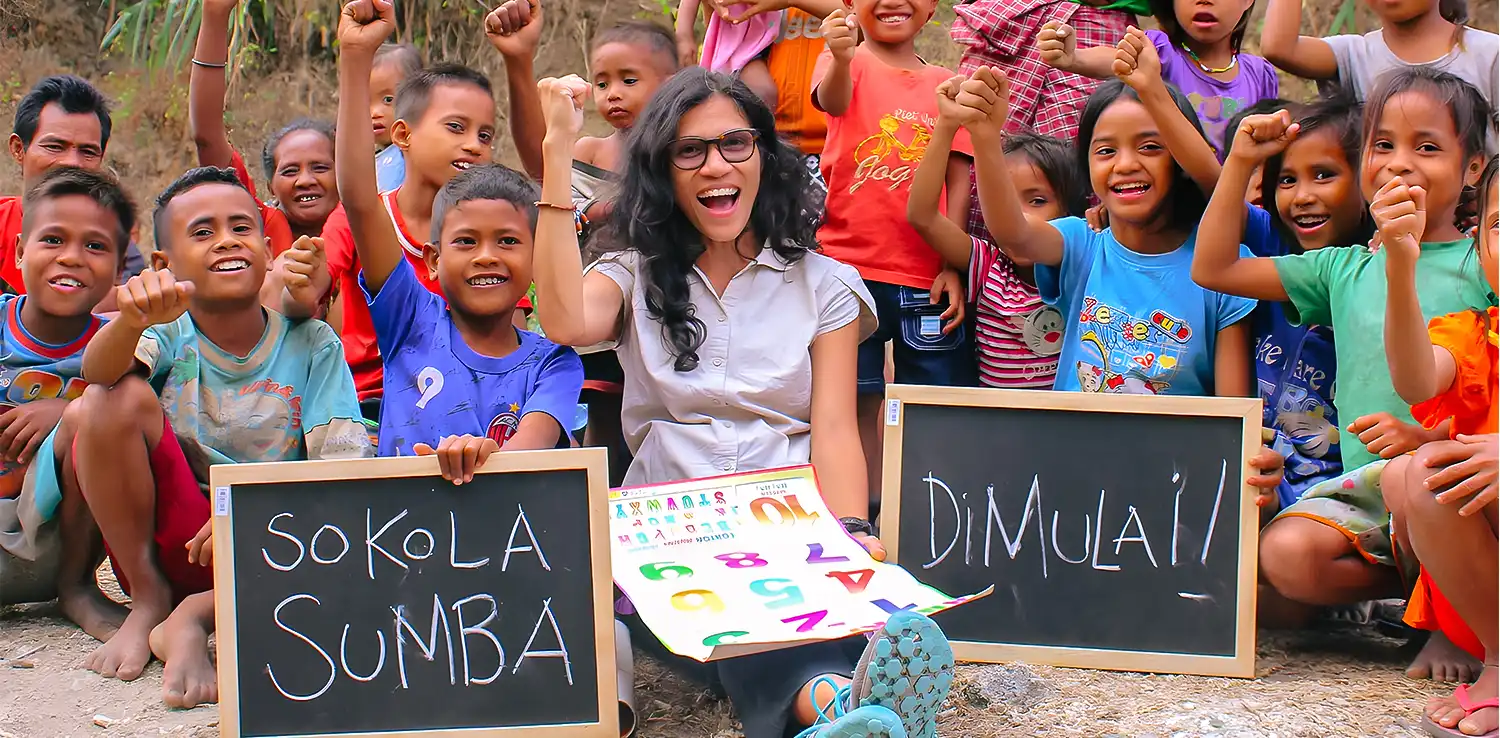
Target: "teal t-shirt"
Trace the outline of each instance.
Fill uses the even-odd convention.
[[[1274,261],[1290,302],[1287,319],[1301,325],[1328,325],[1334,327],[1336,356],[1335,401],[1340,419],[1341,449],[1346,470],[1353,470],[1378,459],[1346,427],[1360,417],[1384,411],[1406,422],[1413,422],[1409,407],[1394,390],[1385,354],[1384,332],[1387,298],[1386,251],[1371,252],[1361,247],[1319,249],[1301,254],[1276,257]],[[1414,279],[1425,319],[1489,306],[1491,298],[1471,239],[1422,245]]]
[[[199,334],[189,313],[172,323],[150,327],[140,338],[134,357],[145,366],[175,433],[197,440],[215,463],[292,461],[312,459],[354,458],[372,455],[368,434],[362,423],[351,372],[345,359],[340,339],[327,324],[313,319],[294,323],[278,313],[267,310],[264,334],[247,356],[233,356]]]

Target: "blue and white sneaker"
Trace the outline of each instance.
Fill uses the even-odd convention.
[[[901,611],[891,616],[885,625],[874,633],[856,668],[847,701],[840,699],[848,708],[878,706],[886,708],[898,715],[908,738],[936,738],[936,717],[946,698],[953,679],[954,657],[950,644],[938,625],[928,617],[912,611]]]
[[[800,732],[796,738],[908,738],[899,716],[887,708],[876,706],[863,707],[847,713],[835,705],[835,711],[839,716],[830,722],[821,722]],[[824,712],[820,707],[820,715]],[[821,719],[828,719],[826,715]]]

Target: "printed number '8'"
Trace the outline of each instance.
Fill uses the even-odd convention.
[[[767,608],[775,609],[803,604],[805,600],[800,588],[794,585],[790,579],[774,578],[754,581],[748,586],[752,592],[763,597],[774,597],[779,599],[765,603]]]
[[[673,595],[670,600],[673,608],[686,612],[693,612],[701,610],[708,610],[712,612],[721,612],[726,608],[720,597],[711,591],[707,590],[687,590]]]
[[[757,553],[749,553],[738,552],[716,555],[714,558],[724,562],[729,568],[733,569],[756,568],[766,566],[768,562],[764,561]]]
[[[691,568],[669,562],[647,563],[639,568],[645,578],[652,581],[659,581],[692,577],[694,572]]]

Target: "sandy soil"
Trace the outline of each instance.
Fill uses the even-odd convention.
[[[1348,628],[1262,636],[1256,680],[1129,674],[1019,665],[963,666],[940,725],[944,736],[1205,736],[1224,737],[1421,736],[1417,717],[1426,698],[1449,687],[1406,679],[1400,671],[1410,654],[1400,644],[1367,628]],[[133,684],[101,678],[80,666],[97,643],[61,618],[51,604],[0,609],[0,696],[0,738],[64,738],[74,736],[217,736],[217,710],[211,706],[185,711],[167,709],[160,700],[161,666],[155,663]],[[726,704],[639,656],[637,678],[642,738],[737,738],[740,734]]]

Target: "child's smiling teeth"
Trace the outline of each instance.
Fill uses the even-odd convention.
[[[52,279],[52,284],[59,286],[71,288],[80,288],[84,285],[79,281],[71,277],[63,276]]]
[[[1327,215],[1303,215],[1294,217],[1293,219],[1297,226],[1304,229],[1310,230],[1320,226],[1327,222],[1331,217]]]
[[[1126,184],[1116,185],[1111,189],[1115,192],[1121,194],[1138,194],[1148,189],[1149,185],[1142,183],[1128,183]]]
[[[306,195],[302,195],[295,198],[298,203],[309,203],[321,199],[321,195],[309,194]]]
[[[463,161],[456,161],[452,163],[454,167],[462,171],[470,169],[475,165],[471,162]]]
[[[243,259],[231,259],[216,264],[210,267],[210,270],[216,272],[230,272],[248,269],[250,265],[248,261]]]
[[[903,23],[911,18],[911,14],[883,14],[876,17],[878,21],[885,24],[896,24]]]
[[[493,286],[505,283],[509,280],[504,277],[493,275],[483,275],[469,278],[467,281],[471,286]]]

